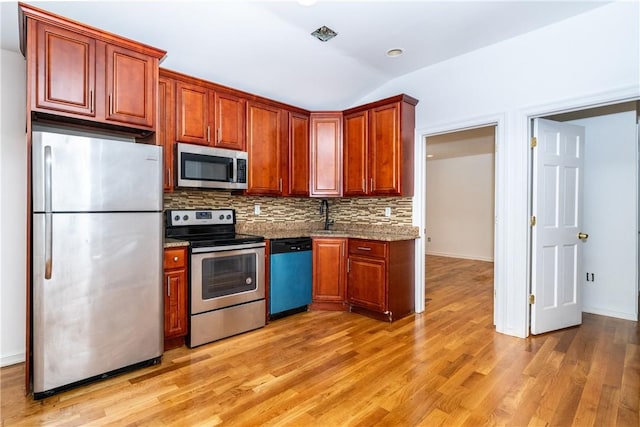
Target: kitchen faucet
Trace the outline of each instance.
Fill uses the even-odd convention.
[[[334,220],[329,220],[329,207],[328,200],[324,198],[321,202],[320,210],[320,214],[324,213],[325,217],[324,226],[324,230],[329,230],[329,226],[334,224]]]

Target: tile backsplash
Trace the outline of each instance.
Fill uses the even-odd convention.
[[[317,222],[322,222],[324,217],[320,214],[320,198],[269,197],[232,195],[226,191],[188,190],[164,194],[164,209],[208,209],[231,208],[236,209],[237,222],[256,223]],[[386,197],[384,198],[329,198],[330,212],[330,219],[334,219],[336,224],[365,225],[379,225],[412,226],[412,197]],[[385,217],[385,208],[391,208],[391,217]],[[260,215],[255,215],[255,205],[260,205]]]

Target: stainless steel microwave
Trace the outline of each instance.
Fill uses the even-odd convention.
[[[211,189],[247,189],[248,157],[246,152],[190,144],[176,143],[177,183],[178,187],[202,188]]]

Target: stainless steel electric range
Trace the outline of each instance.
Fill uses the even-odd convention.
[[[190,321],[187,345],[193,347],[262,327],[265,323],[265,244],[264,237],[235,233],[235,211],[231,209],[216,209],[212,210],[166,210],[166,237],[188,241],[190,245],[189,312]]]

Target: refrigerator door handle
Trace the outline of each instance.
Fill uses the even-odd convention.
[[[44,180],[45,202],[45,279],[48,280],[52,277],[52,199],[52,161],[51,146],[44,146]]]
[[[51,213],[52,207],[52,159],[51,146],[44,146],[44,181],[45,213]]]
[[[51,279],[52,275],[52,214],[49,212],[45,214],[45,279],[47,280]]]

